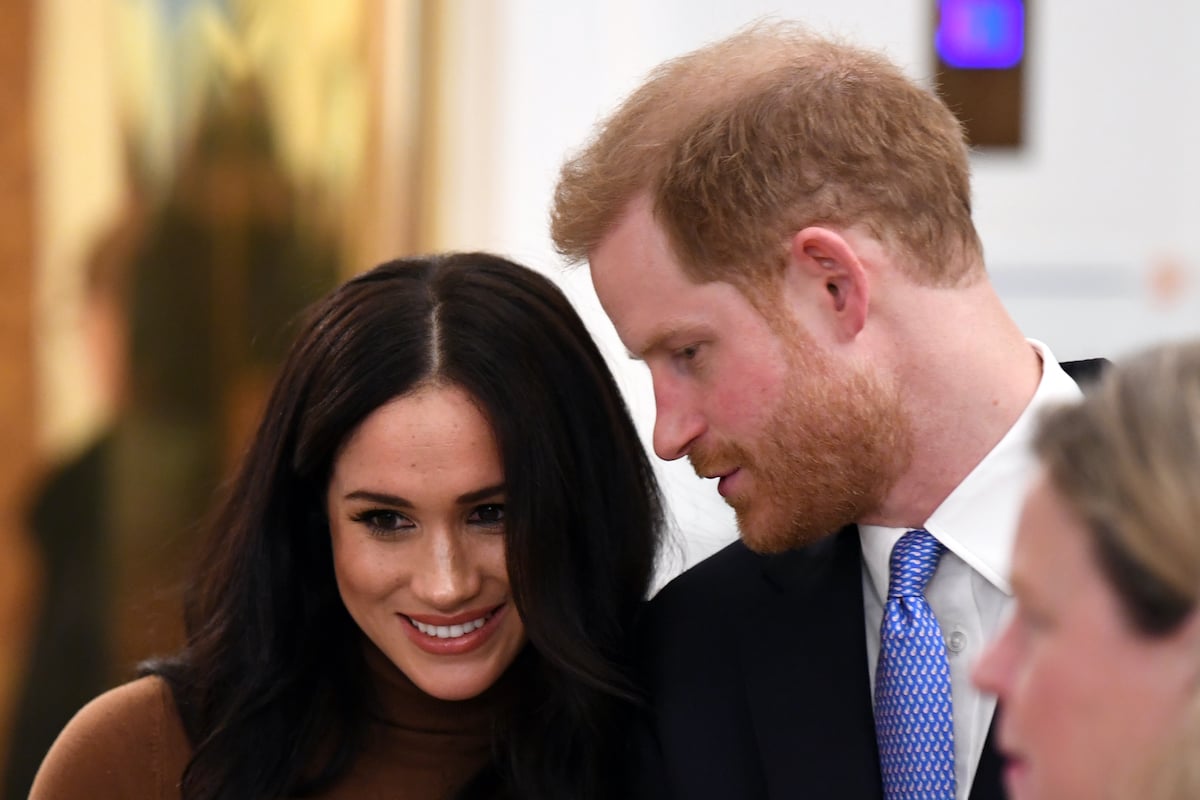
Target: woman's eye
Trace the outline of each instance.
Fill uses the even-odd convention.
[[[474,508],[468,518],[468,522],[479,525],[494,527],[502,526],[504,521],[504,508],[503,504],[487,504]]]
[[[1023,630],[1030,633],[1039,633],[1052,628],[1052,621],[1048,615],[1042,613],[1026,604],[1018,603],[1016,615],[1016,619]]]
[[[695,359],[698,353],[699,345],[690,345],[680,349],[677,353],[678,357],[683,360],[690,361]]]
[[[354,514],[353,521],[366,525],[374,534],[390,534],[413,528],[414,524],[405,516],[397,512],[383,509],[372,509]]]

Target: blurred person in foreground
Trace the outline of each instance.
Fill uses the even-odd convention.
[[[1044,418],[1034,443],[1042,470],[1024,505],[1013,557],[1012,583],[1016,598],[1015,614],[973,673],[981,688],[1000,696],[999,745],[1006,758],[1005,778],[1012,800],[1170,800],[1200,797],[1200,551],[1200,341],[1158,347],[1113,367],[1083,403],[1054,410]]]
[[[626,634],[651,582],[661,525],[660,499],[648,459],[602,356],[561,291],[539,274],[485,253],[392,261],[347,282],[315,307],[285,361],[254,440],[215,517],[186,606],[187,644],[178,654],[143,665],[144,677],[101,696],[79,712],[52,747],[35,780],[31,798],[361,798],[603,798],[619,796],[634,691],[626,662]]]
[[[761,24],[659,66],[562,169],[551,218],[558,250],[574,260],[588,259],[595,292],[629,352],[651,370],[657,409],[653,449],[665,460],[687,457],[736,511],[741,540],[680,576],[653,600],[643,627],[654,739],[643,768],[662,782],[657,794],[689,800],[708,798],[999,798],[1002,788],[991,735],[994,700],[973,688],[968,670],[1009,604],[1007,573],[1020,502],[1035,469],[1029,439],[1038,409],[1079,395],[1077,382],[1095,363],[1060,366],[1046,345],[1024,338],[991,286],[971,213],[968,149],[959,122],[942,102],[877,53],[818,37],[791,23]]]

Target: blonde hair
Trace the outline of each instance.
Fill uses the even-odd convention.
[[[1085,521],[1099,566],[1115,593],[1130,627],[1145,637],[1172,635],[1194,618],[1200,597],[1200,340],[1196,341],[1155,347],[1111,369],[1080,405],[1055,410],[1044,418],[1034,445],[1052,485]],[[1200,797],[1200,690],[1199,685],[1183,711],[1181,726],[1160,758],[1148,765],[1144,777],[1155,793],[1137,795],[1164,798]]]
[[[781,267],[790,235],[810,225],[863,226],[879,239],[898,248],[902,267],[915,280],[932,285],[954,285],[982,274],[981,248],[971,217],[968,151],[960,123],[937,97],[916,84],[880,54],[816,36],[791,22],[755,25],[731,37],[660,65],[598,130],[591,142],[562,168],[552,211],[552,236],[561,254],[580,261],[604,239],[634,198],[646,192],[676,254],[692,278],[747,284],[771,277]]]

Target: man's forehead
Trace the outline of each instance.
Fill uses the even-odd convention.
[[[654,216],[652,205],[648,196],[640,195],[629,202],[608,231],[589,253],[589,261],[595,266],[597,259],[604,260],[605,254],[615,250],[626,251],[643,251],[644,256],[670,256],[670,249],[665,232]]]

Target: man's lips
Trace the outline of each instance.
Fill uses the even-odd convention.
[[[741,472],[741,468],[736,468],[721,475],[713,476],[718,478],[718,492],[723,497],[728,497],[732,489],[732,483]]]
[[[706,479],[715,479],[718,483],[718,491],[722,496],[727,498],[732,490],[731,484],[742,470],[741,466],[724,465],[715,467],[706,454],[694,453],[689,456],[693,468],[699,477]]]

